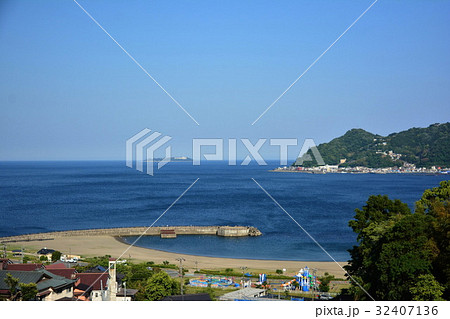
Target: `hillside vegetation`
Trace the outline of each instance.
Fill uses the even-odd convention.
[[[434,124],[426,128],[413,128],[386,136],[377,135],[366,131],[362,129],[354,129],[350,130],[340,137],[334,139],[328,143],[321,144],[317,147],[325,163],[329,165],[335,165],[339,164],[341,159],[346,159],[340,166],[364,166],[373,168],[401,166],[405,163],[415,164],[418,167],[429,167],[433,166],[450,167],[450,123]],[[312,161],[305,161],[302,166],[310,167],[318,165],[310,149],[307,154],[311,156]]]

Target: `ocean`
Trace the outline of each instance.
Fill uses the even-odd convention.
[[[154,226],[177,225],[240,225],[256,227],[264,234],[260,237],[228,238],[212,236],[179,236],[175,239],[161,239],[157,237],[143,237],[137,242],[139,246],[179,253],[218,257],[315,261],[329,261],[330,259],[255,183],[253,177],[285,208],[288,213],[338,261],[347,261],[349,256],[347,250],[355,244],[355,235],[348,226],[348,222],[354,215],[355,208],[361,208],[371,194],[387,194],[390,198],[403,200],[412,208],[425,189],[436,186],[449,177],[400,174],[331,174],[319,175],[299,173],[277,173],[268,171],[278,166],[277,162],[268,162],[268,166],[228,166],[226,162],[206,162],[194,167],[191,162],[172,162],[150,176],[125,166],[123,161],[80,161],[76,162],[0,162],[0,237],[40,232],[96,228],[150,226],[189,185],[199,178],[197,182]],[[135,238],[125,239],[131,243]]]

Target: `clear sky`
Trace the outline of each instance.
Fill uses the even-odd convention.
[[[261,138],[313,138],[317,143],[326,142],[356,127],[383,135],[413,127],[421,127],[450,120],[450,0],[381,0],[268,112],[252,127],[252,122],[371,4],[372,0],[258,1],[121,1],[79,0],[80,4],[199,121],[199,127],[170,100],[156,84],[71,0],[38,1],[0,0],[0,160],[124,159],[126,139],[146,127],[172,136],[173,155],[191,155],[191,138]],[[267,148],[262,152],[275,158],[277,148]]]

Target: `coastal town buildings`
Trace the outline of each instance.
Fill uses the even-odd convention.
[[[52,249],[48,249],[45,247],[41,249],[37,252],[37,255],[41,256],[45,256],[47,259],[47,261],[51,262],[52,260],[52,254],[56,251]]]
[[[116,259],[110,259],[109,264],[109,270],[102,267],[103,271],[98,269],[93,272],[78,273],[76,269],[67,267],[65,263],[59,262],[44,266],[43,264],[29,263],[21,264],[12,262],[11,260],[5,258],[0,260],[0,298],[7,299],[20,299],[20,284],[27,284],[32,283],[36,284],[38,292],[35,299],[39,301],[69,300],[92,301],[129,301],[133,300],[138,290],[132,289],[127,289],[125,283],[117,280],[116,263]],[[19,283],[17,290],[16,296],[11,296],[10,288],[5,281],[8,275],[18,279]]]
[[[108,273],[80,273],[76,276],[77,278],[75,284],[74,297],[86,301],[102,301],[104,298],[104,293],[107,288],[108,277]]]
[[[310,173],[314,174],[337,173],[366,174],[368,173],[373,174],[450,174],[450,168],[444,168],[432,166],[431,168],[417,167],[414,164],[406,163],[399,167],[372,168],[361,166],[351,167],[336,165],[326,165],[310,167],[296,166],[295,165],[289,166],[279,167],[271,171],[274,172],[289,172]]]
[[[0,297],[7,298],[11,298],[9,288],[5,281],[7,274],[11,274],[15,278],[19,279],[19,283],[27,284],[32,283],[36,284],[38,292],[36,296],[36,300],[43,301],[52,301],[67,297],[73,297],[73,289],[75,280],[69,279],[59,276],[53,274],[44,269],[28,271],[10,270],[0,270]]]

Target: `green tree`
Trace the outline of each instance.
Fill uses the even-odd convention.
[[[376,276],[371,283],[371,289],[379,300],[411,300],[410,287],[414,285],[417,279],[421,275],[431,273],[434,256],[430,230],[431,217],[421,214],[411,214],[399,220],[385,236],[380,241],[379,251],[374,251],[376,258]]]
[[[358,245],[349,250],[351,259],[346,267],[346,269],[351,276],[360,278],[359,283],[364,286],[368,284],[371,295],[375,294],[377,287],[379,276],[379,272],[377,265],[382,246],[380,239],[394,226],[396,221],[407,215],[412,215],[407,205],[398,200],[391,200],[386,196],[376,195],[378,196],[370,196],[365,206],[361,209],[356,209],[354,220],[349,221],[349,225],[357,235]],[[361,299],[366,299],[365,295],[361,295]],[[358,291],[359,288],[353,291]]]
[[[443,300],[442,295],[443,295],[444,287],[435,279],[433,275],[429,274],[424,275],[420,275],[417,281],[410,289],[410,291],[412,296],[412,300],[419,301],[438,301]]]
[[[435,246],[433,247],[437,255],[433,263],[433,274],[437,281],[441,283],[445,288],[444,295],[444,299],[450,299],[450,267],[447,265],[450,265],[450,181],[441,181],[439,186],[425,191],[421,199],[416,204],[416,212],[429,215],[433,217],[432,225],[432,236]]]
[[[416,204],[415,213],[411,213],[406,204],[396,201],[389,200],[386,196],[371,196],[363,209],[357,209],[355,219],[348,223],[357,235],[358,245],[349,250],[351,258],[346,269],[350,275],[370,293],[376,300],[410,300],[417,297],[418,291],[428,283],[434,283],[431,279],[444,288],[443,298],[448,300],[450,283],[450,270],[448,266],[450,262],[450,184],[447,180],[440,183],[439,187],[425,191],[423,196]],[[367,299],[366,293],[353,282],[353,286],[349,290],[355,299]]]
[[[34,283],[30,283],[26,284],[24,283],[20,283],[19,285],[23,301],[32,301],[36,299],[36,296],[38,292],[37,285]]]
[[[127,265],[129,266],[120,271],[125,274],[125,281],[126,281],[131,284],[132,282],[141,281],[145,281],[150,278],[153,274],[153,271],[148,269],[148,268],[147,264],[143,263],[139,264],[133,264]]]
[[[58,251],[54,251],[52,254],[51,259],[53,262],[60,260],[62,254],[60,254],[62,253]]]
[[[145,282],[144,287],[143,295],[146,300],[159,300],[167,296],[176,294],[179,290],[179,283],[175,280],[169,277],[169,275],[164,272],[160,272],[155,274]]]
[[[283,274],[283,271],[281,269],[277,269],[276,272],[276,274]]]
[[[14,277],[9,273],[7,273],[6,276],[6,278],[4,278],[4,281],[7,285],[10,292],[10,300],[14,300],[16,296],[17,291],[17,287],[19,283],[19,279]]]
[[[434,211],[433,207],[437,202],[444,203],[448,203],[450,196],[450,180],[445,181],[441,181],[438,187],[433,188],[425,190],[420,200],[416,202],[416,211],[422,213],[428,213],[434,216]]]
[[[319,291],[324,292],[328,292],[330,289],[330,284],[331,280],[335,279],[335,277],[334,275],[330,275],[326,272],[323,277],[320,277],[319,279],[320,283],[318,289],[319,287]]]

